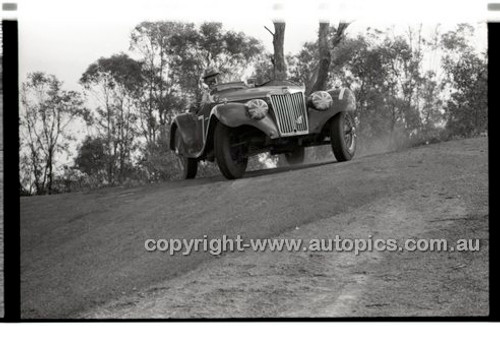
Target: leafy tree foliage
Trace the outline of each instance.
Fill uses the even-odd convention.
[[[83,173],[96,180],[96,184],[97,186],[105,182],[107,175],[107,167],[109,163],[108,155],[106,151],[106,143],[104,139],[87,137],[83,142],[78,151],[78,153],[75,159],[75,167]]]
[[[485,54],[478,55],[471,46],[470,41],[474,34],[474,28],[466,24],[460,24],[456,31],[451,31],[443,35],[441,40],[445,50],[443,65],[449,83],[451,95],[447,103],[447,109],[449,114],[447,128],[451,134],[464,137],[469,137],[477,135],[487,130],[487,62]]]
[[[256,84],[262,84],[269,81],[273,79],[274,75],[272,60],[273,57],[271,53],[266,53],[259,56],[256,60],[254,64],[254,70],[251,77],[253,78]]]
[[[422,37],[421,27],[409,28],[405,34],[397,35],[390,30],[382,31],[370,28],[363,35],[345,39],[332,50],[327,87],[334,86],[339,83],[354,90],[357,100],[357,108],[356,115],[362,148],[376,144],[380,141],[387,143],[386,149],[394,149],[430,139],[442,138],[448,135],[467,136],[477,135],[486,129],[487,104],[486,99],[486,60],[475,52],[470,41],[474,29],[468,25],[459,25],[456,30],[435,37],[436,41],[428,41]],[[314,43],[307,43],[299,53],[290,57],[292,77],[308,86],[314,76],[319,58],[319,46]],[[425,53],[439,47],[438,53],[443,56],[440,65],[447,77],[441,78],[433,71],[425,71],[423,65]]]
[[[87,123],[97,135],[105,141],[105,151],[107,155],[107,183],[112,184],[123,181],[126,168],[130,165],[131,155],[136,145],[135,139],[137,135],[137,111],[136,100],[140,91],[143,76],[141,63],[124,54],[119,54],[106,58],[101,58],[89,66],[82,76],[80,81],[87,93],[91,93],[98,102],[98,106],[89,112],[85,117]]]
[[[143,22],[135,27],[131,34],[130,46],[132,50],[138,53],[142,63],[143,81],[140,88],[140,111],[141,131],[147,143],[155,143],[159,135],[170,122],[174,114],[181,112],[186,104],[186,99],[182,94],[182,89],[196,86],[197,81],[183,73],[183,68],[191,69],[194,65],[189,56],[189,47],[196,39],[196,30],[193,24],[189,24],[173,22]]]
[[[66,91],[62,89],[62,83],[54,76],[39,72],[28,74],[28,78],[21,86],[20,136],[21,154],[21,179],[30,193],[39,194],[52,194],[54,174],[57,164],[56,155],[68,152],[69,143],[73,138],[69,131],[70,124],[78,116],[84,115],[85,111],[82,107],[82,100],[79,93],[72,91]]]

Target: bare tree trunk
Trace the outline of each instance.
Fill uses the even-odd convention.
[[[285,26],[286,26],[285,22],[274,22],[275,31],[273,35],[274,59],[274,79],[280,81],[287,79],[286,70],[286,66],[284,52],[284,42]]]
[[[48,162],[47,164],[48,168],[48,175],[47,190],[47,194],[51,195],[52,193],[53,172],[53,150],[51,149],[49,149]]]
[[[319,26],[318,42],[319,54],[319,64],[317,69],[317,73],[316,80],[311,89],[310,92],[312,92],[325,89],[327,84],[328,74],[329,69],[331,62],[331,54],[330,49],[328,45],[328,36],[329,22],[321,22]]]
[[[329,27],[329,23],[325,22],[320,22],[318,38],[319,56],[319,64],[317,69],[316,80],[312,86],[310,92],[321,90],[325,90],[327,85],[329,70],[332,60],[331,51],[338,46],[343,39],[345,31],[350,23],[340,22],[335,32],[330,45],[328,39]]]

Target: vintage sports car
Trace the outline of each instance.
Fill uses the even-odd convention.
[[[205,104],[196,113],[192,112],[177,115],[171,125],[170,140],[170,147],[178,156],[182,165],[184,179],[190,179],[196,177],[198,162],[202,160],[216,161],[223,175],[229,179],[240,178],[244,175],[249,157],[267,151],[273,154],[285,154],[288,164],[299,164],[304,160],[304,147],[330,144],[337,161],[348,161],[354,156],[356,147],[356,132],[353,114],[356,105],[354,95],[348,88],[338,88],[325,91],[317,91],[306,97],[304,88],[288,81],[270,81],[261,85],[251,87],[242,82],[219,84],[212,91],[214,102]]]

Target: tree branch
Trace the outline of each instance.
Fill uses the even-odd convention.
[[[275,33],[273,33],[270,29],[265,26],[264,27],[274,38]]]
[[[344,36],[344,34],[350,23],[344,22],[340,22],[337,27],[335,31],[335,34],[332,40],[332,45],[334,49],[339,43],[340,43]]]

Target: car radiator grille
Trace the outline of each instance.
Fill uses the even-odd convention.
[[[304,100],[304,96],[302,92],[296,92],[298,93],[289,94],[271,95],[271,102],[276,118],[280,135],[285,136],[302,135],[308,133],[308,121],[306,108]]]

